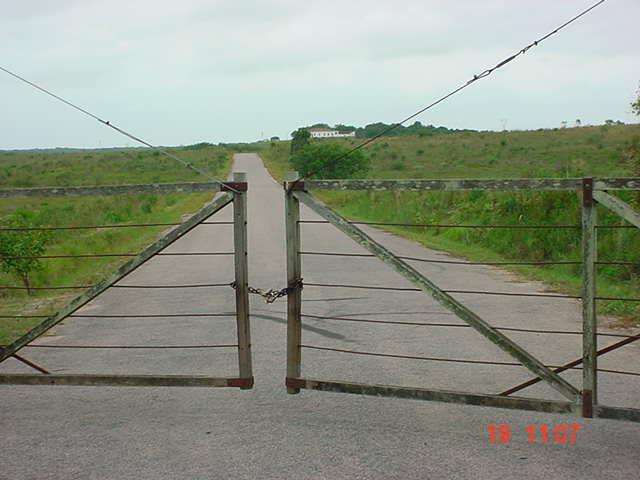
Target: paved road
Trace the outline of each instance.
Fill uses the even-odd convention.
[[[163,388],[0,387],[0,479],[249,478],[441,478],[472,479],[499,478],[638,478],[640,426],[631,423],[568,418],[563,416],[457,405],[313,392],[292,396],[285,393],[285,338],[284,301],[268,306],[252,297],[252,330],[256,383],[255,390]],[[494,393],[530,377],[522,368],[396,360],[308,350],[303,351],[303,374],[307,377],[467,390]],[[469,328],[404,326],[400,327],[307,319],[303,333],[304,343],[363,351],[503,361],[511,361]],[[233,319],[171,318],[120,320],[70,319],[38,344],[144,344],[159,345],[216,344],[234,341]],[[26,353],[58,372],[236,374],[233,350],[127,350],[117,355],[110,351],[74,351],[32,348]],[[280,287],[285,284],[282,192],[255,154],[236,155],[234,169],[249,173],[250,284],[261,287]],[[386,293],[354,289],[306,287],[303,310],[310,314],[407,321],[462,323],[422,294],[408,292]],[[82,310],[85,315],[232,312],[234,299],[230,288],[202,290],[109,290]],[[574,301],[459,295],[460,299],[495,325],[574,330],[579,328],[579,304]],[[157,257],[121,282],[128,285],[231,281],[232,267],[229,257]],[[303,275],[306,282],[410,286],[376,259],[311,257],[304,258]],[[493,268],[426,265],[418,266],[443,287],[521,292],[543,291],[541,284],[519,281],[513,275]],[[512,333],[513,338],[551,365],[581,356],[578,337]],[[223,251],[232,248],[229,226],[201,226],[171,247],[174,252]],[[361,253],[359,247],[328,225],[305,225],[303,229],[303,249]],[[611,405],[640,406],[640,380],[608,374],[602,380],[602,400]],[[577,423],[583,427],[574,445],[529,444],[526,426]],[[371,233],[398,253],[427,258],[450,258],[384,232]],[[602,367],[640,370],[639,349],[633,345],[602,360]],[[509,444],[489,444],[488,427],[492,424],[508,424],[513,432]],[[523,393],[529,396],[559,398],[552,390],[541,385]],[[578,382],[581,372],[571,372],[566,378]],[[10,371],[23,371],[21,366],[10,364]],[[304,209],[303,218],[317,218]]]

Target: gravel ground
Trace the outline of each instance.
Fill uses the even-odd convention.
[[[438,403],[305,391],[298,395],[285,394],[285,301],[267,306],[254,296],[251,302],[255,384],[254,390],[185,388],[0,387],[1,402],[0,479],[243,478],[361,478],[408,479],[563,478],[638,478],[640,426],[632,423]],[[530,377],[522,367],[470,365],[378,358],[322,351],[303,350],[303,377],[462,390],[494,394]],[[305,344],[383,353],[503,361],[512,360],[470,328],[394,326],[306,319],[302,336]],[[237,375],[234,350],[179,350],[75,351],[29,348],[22,352],[57,373],[96,373]],[[234,343],[234,319],[222,318],[167,318],[130,320],[70,319],[36,342],[40,344],[79,344],[180,345]],[[282,191],[253,153],[235,156],[234,170],[249,173],[250,285],[278,289],[286,284]],[[405,321],[463,323],[421,293],[310,287],[304,289],[303,311],[308,314]],[[112,314],[233,312],[233,290],[224,288],[177,290],[108,290],[84,308],[82,314]],[[574,300],[456,295],[463,302],[495,326],[572,330],[580,329],[580,305]],[[231,257],[156,257],[121,282],[125,284],[214,283],[233,280]],[[411,286],[376,259],[308,256],[302,260],[305,282]],[[544,286],[492,267],[419,264],[415,265],[443,288],[495,290],[513,292],[543,292]],[[549,365],[580,357],[579,336],[511,333],[507,334]],[[170,247],[174,252],[225,251],[232,247],[230,226],[201,226]],[[303,250],[362,253],[362,249],[329,225],[303,225]],[[601,377],[601,402],[608,405],[640,407],[640,380],[605,373]],[[527,425],[581,425],[575,444],[529,443]],[[399,254],[427,258],[454,258],[390,234],[369,229],[369,233]],[[601,367],[640,371],[639,346],[631,345],[602,358]],[[490,444],[488,427],[493,424],[510,426],[510,442]],[[552,389],[540,384],[521,393],[531,397],[561,399]],[[17,363],[7,361],[3,371],[27,371]],[[572,371],[564,377],[579,386],[581,371]],[[231,212],[226,209],[214,219],[228,219]],[[303,208],[303,219],[318,218]]]

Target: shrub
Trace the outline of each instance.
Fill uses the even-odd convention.
[[[31,277],[32,273],[42,268],[41,260],[27,257],[40,256],[44,254],[49,238],[47,231],[0,231],[0,257],[0,267],[4,272],[17,276],[26,288],[28,294],[32,295]],[[33,226],[32,215],[23,211],[17,211],[2,223],[14,228],[24,228]],[[10,258],[12,257],[24,257],[22,258]]]
[[[362,150],[353,151],[347,155],[350,150],[341,145],[332,143],[311,143],[303,148],[296,154],[291,157],[291,164],[303,177],[312,175],[318,178],[347,178],[359,175],[363,175],[370,169],[370,160]]]

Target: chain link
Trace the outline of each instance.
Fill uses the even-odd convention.
[[[278,299],[287,295],[297,290],[301,290],[303,287],[303,279],[299,279],[294,282],[288,286],[279,290],[271,289],[266,290],[249,286],[248,287],[248,293],[260,295],[264,299],[265,303],[269,304],[273,303]],[[230,285],[233,289],[237,289],[237,284],[234,280]]]

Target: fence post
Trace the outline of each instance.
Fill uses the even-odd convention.
[[[583,380],[582,403],[582,416],[592,418],[594,407],[597,403],[597,322],[595,298],[596,292],[597,231],[597,210],[593,195],[594,182],[593,178],[584,178],[582,184],[582,305],[583,327]]]
[[[294,196],[293,191],[287,191],[287,182],[296,181],[299,177],[298,172],[288,172],[285,178],[285,212],[286,234],[287,286],[294,286],[301,278],[300,243],[300,229],[299,225],[300,211],[299,200]],[[298,287],[289,291],[287,298],[287,379],[299,378],[301,374],[301,336],[302,332],[301,319],[301,310],[302,292]],[[290,394],[296,394],[300,392],[300,388],[288,386],[286,391]]]
[[[250,330],[248,287],[247,227],[247,195],[246,188],[236,188],[237,191],[233,192],[234,254],[236,291],[236,312],[239,362],[239,376],[243,379],[252,379],[252,364]],[[246,173],[233,172],[233,181],[236,185],[241,184],[246,184]],[[251,385],[241,386],[241,389],[250,389]]]

